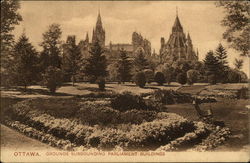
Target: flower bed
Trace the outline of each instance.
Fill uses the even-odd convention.
[[[158,103],[151,100],[145,101],[140,97],[136,96],[137,100],[130,104],[131,107],[119,110],[112,107],[111,103],[117,96],[113,95],[106,95],[102,98],[98,96],[94,97],[61,99],[57,98],[53,99],[30,99],[19,102],[9,109],[10,114],[4,117],[3,122],[7,125],[20,131],[31,137],[35,138],[50,145],[67,150],[85,150],[91,148],[95,148],[105,150],[112,150],[118,147],[127,150],[156,150],[154,149],[169,151],[187,149],[196,145],[194,149],[201,150],[208,150],[222,143],[228,132],[222,128],[215,130],[215,128],[201,123],[191,122],[184,118],[174,113],[161,112],[160,110],[155,108]],[[116,107],[123,103],[122,96],[119,95],[115,102]],[[126,94],[129,99],[135,97],[134,95]],[[141,102],[146,108],[139,109]],[[216,138],[220,138],[220,141],[216,141]],[[212,142],[212,147],[208,144]],[[150,107],[154,108],[151,111]]]
[[[172,113],[157,113],[150,111],[136,110],[132,110],[125,112],[121,112],[120,117],[131,117],[131,115],[143,115],[140,121],[146,120],[143,116],[147,115],[151,115],[151,122],[142,122],[137,124],[131,125],[129,130],[125,131],[115,128],[96,125],[91,127],[91,126],[82,124],[80,120],[64,118],[55,118],[54,116],[47,114],[43,111],[32,108],[26,108],[26,102],[22,102],[12,109],[15,118],[10,121],[6,119],[6,124],[42,141],[50,144],[59,148],[68,149],[75,147],[83,146],[85,148],[93,147],[103,149],[114,149],[117,145],[127,150],[136,149],[144,149],[142,148],[153,149],[158,148],[159,146],[177,138],[194,129],[193,124],[182,117]],[[55,143],[60,140],[65,143],[63,145]],[[115,112],[119,113],[118,111],[114,110]],[[91,113],[92,115],[96,114]]]
[[[192,132],[187,133],[183,136],[176,139],[172,141],[168,144],[157,149],[157,150],[162,151],[174,151],[186,149],[189,147],[193,147],[191,146],[193,145],[200,142],[202,138],[203,138],[208,135],[208,129],[206,128],[204,123],[200,122],[196,123],[195,124],[195,130]]]

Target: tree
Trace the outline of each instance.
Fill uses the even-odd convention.
[[[183,85],[184,84],[186,84],[187,80],[187,78],[186,73],[179,73],[177,76],[177,82]]]
[[[157,72],[155,75],[155,83],[156,81],[159,85],[163,85],[164,81],[165,83],[165,78],[163,73],[161,72]]]
[[[227,52],[223,46],[221,45],[223,44],[219,44],[217,48],[216,47],[215,56],[216,56],[221,67],[222,68],[224,69],[228,67],[227,56]]]
[[[206,73],[207,76],[212,75],[216,76],[215,77],[216,80],[217,77],[219,65],[219,62],[217,58],[214,55],[213,51],[209,51],[206,56],[204,60],[205,67]]]
[[[149,65],[148,66],[148,62],[144,55],[142,50],[139,50],[138,54],[137,55],[134,60],[135,71],[137,72],[142,71],[145,69],[147,69]]]
[[[130,69],[131,71],[131,62],[130,64],[129,57],[128,58],[127,54],[125,50],[121,50],[120,53],[120,58],[118,62],[118,67],[117,71],[118,73],[118,77],[120,80],[120,81],[124,83],[125,82],[130,80],[131,78]]]
[[[41,53],[40,61],[41,71],[43,72],[50,66],[56,67],[59,68],[61,67],[61,57],[60,59],[61,51],[61,38],[62,32],[59,24],[51,24],[48,29],[43,35],[43,41],[41,44],[41,45],[43,49]]]
[[[43,73],[43,77],[42,84],[44,85],[48,88],[51,93],[55,93],[56,89],[60,87],[62,85],[63,77],[62,71],[58,68],[51,66],[49,66],[45,71],[44,75]]]
[[[62,65],[62,69],[64,73],[65,74],[70,77],[72,81],[72,85],[74,86],[75,78],[76,78],[75,76],[79,73],[81,66],[80,68],[81,56],[80,50],[79,48],[76,44],[75,40],[75,36],[68,36],[66,44],[63,45],[63,54]]]
[[[164,65],[163,72],[166,82],[168,85],[171,83],[173,76],[174,72],[174,68],[168,65]]]
[[[154,74],[153,70],[149,69],[144,69],[143,71],[146,77],[146,82],[149,83],[150,83],[154,81]]]
[[[98,85],[99,89],[99,90],[104,91],[105,89],[105,79],[103,77],[99,77],[97,80]]]
[[[25,34],[22,34],[17,42],[14,47],[14,61],[12,67],[13,65],[13,70],[12,74],[14,78],[13,77],[13,82],[15,82],[15,84],[24,86],[25,89],[25,91],[27,86],[32,84],[36,79],[37,74],[38,72],[37,68],[38,62],[38,53],[29,41]]]
[[[134,78],[136,85],[137,85],[141,88],[143,88],[145,86],[146,82],[146,77],[144,73],[145,72],[139,72],[135,74]]]
[[[242,69],[243,63],[244,61],[241,59],[239,59],[235,58],[235,62],[234,63],[235,69],[239,70]]]
[[[219,44],[217,48],[216,47],[215,56],[217,58],[218,62],[219,66],[218,64],[218,68],[217,72],[218,71],[220,75],[219,74],[218,78],[221,82],[225,82],[227,77],[227,72],[226,74],[228,67],[229,69],[227,59],[227,52],[223,46],[221,45],[223,44]]]
[[[1,50],[0,48],[1,54],[1,67],[4,68],[8,68],[9,62],[9,61],[11,58],[11,50],[14,44],[14,35],[11,33],[14,29],[16,24],[17,26],[21,20],[22,22],[22,18],[21,15],[17,12],[20,7],[20,2],[17,0],[4,0],[2,1],[1,2],[1,18],[0,39],[1,43],[0,41]]]
[[[237,70],[229,69],[228,72],[228,82],[231,83],[236,83],[240,82],[241,77],[239,73],[238,74]]]
[[[100,77],[104,77],[108,74],[107,73],[106,67],[107,69],[106,57],[103,55],[104,51],[100,45],[99,46],[99,42],[94,42],[93,46],[91,48],[90,52],[90,56],[91,57],[87,58],[87,61],[84,69],[84,73],[90,78],[90,82],[94,82]]]
[[[115,81],[120,83],[121,81],[118,76],[120,75],[118,75],[118,71],[117,71],[119,66],[118,63],[119,62],[114,62],[112,63],[107,66],[108,78],[109,81]]]
[[[226,27],[226,31],[223,34],[223,38],[227,40],[231,47],[240,52],[242,56],[250,56],[249,51],[250,46],[249,45],[250,25],[249,26],[250,10],[250,5],[248,1],[234,0],[236,1],[220,1],[216,3],[218,7],[223,7],[225,11],[226,14],[222,21],[221,20],[222,25]]]
[[[197,82],[199,74],[200,73],[196,70],[190,69],[192,70],[188,70],[187,73],[187,83],[191,85],[196,82]]]

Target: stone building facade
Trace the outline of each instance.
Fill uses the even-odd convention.
[[[172,32],[167,42],[165,42],[165,40],[162,36],[161,41],[160,56],[161,62],[174,62],[180,60],[197,61],[198,59],[198,52],[195,52],[193,46],[191,38],[189,34],[189,32],[186,36],[184,32],[178,16],[177,14],[173,27],[172,28]]]

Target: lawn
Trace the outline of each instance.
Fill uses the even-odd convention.
[[[230,128],[232,134],[229,140],[222,146],[217,149],[225,151],[230,150],[237,151],[241,149],[249,144],[249,112],[250,110],[245,107],[250,104],[248,100],[240,100],[224,99],[220,101],[215,103],[203,104],[201,105],[201,109],[206,110],[210,108],[212,109],[214,117],[215,120],[224,121],[226,126]],[[190,120],[198,120],[198,117],[193,105],[191,104],[176,104],[172,105],[167,105],[168,111],[180,115],[189,119]]]

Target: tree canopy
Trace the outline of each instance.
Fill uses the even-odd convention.
[[[249,51],[250,46],[249,45],[250,26],[249,22],[250,16],[250,4],[248,1],[244,0],[224,1],[225,0],[216,2],[217,7],[223,7],[225,11],[226,15],[225,16],[221,22],[222,25],[226,27],[226,31],[223,34],[223,38],[227,40],[231,47],[238,51],[239,51],[242,56],[250,56]]]

